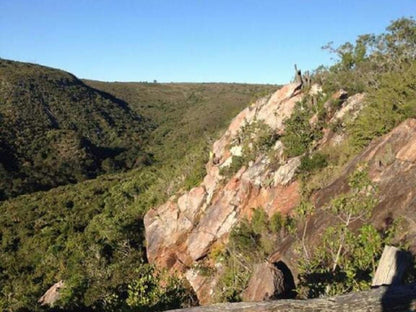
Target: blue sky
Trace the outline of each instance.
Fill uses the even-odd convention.
[[[66,70],[81,78],[111,81],[151,81],[155,79],[161,82],[214,82],[285,83],[293,77],[293,64],[297,63],[301,69],[312,69],[321,64],[329,64],[331,56],[320,48],[331,40],[336,44],[352,41],[360,34],[382,32],[390,21],[405,16],[414,16],[416,12],[416,0],[379,0],[375,1],[357,0],[350,1],[332,0],[265,1],[257,0],[152,0],[143,1],[112,0],[0,0],[0,57],[10,59],[37,63]]]

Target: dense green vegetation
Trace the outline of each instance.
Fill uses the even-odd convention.
[[[367,105],[356,121],[348,125],[347,129],[352,139],[351,143],[358,148],[365,146],[373,138],[386,133],[403,120],[415,115],[415,96],[416,88],[415,84],[416,72],[416,21],[411,18],[401,18],[394,21],[387,27],[386,32],[379,35],[369,34],[359,36],[354,44],[349,42],[335,48],[328,44],[328,49],[337,56],[337,62],[328,68],[322,67],[315,71],[314,79],[322,84],[325,92],[330,93],[342,88],[348,91],[350,95],[359,92],[364,92],[368,93]]]
[[[150,159],[142,148],[152,124],[130,109],[126,103],[106,93],[92,89],[69,73],[37,65],[10,61],[0,59],[0,200],[22,194],[39,190],[44,190],[60,185],[77,182],[95,177],[99,174],[123,170],[149,163]]]
[[[293,113],[285,122],[285,133],[282,137],[281,140],[285,147],[285,154],[289,157],[298,156],[310,152],[311,145],[322,137],[322,129],[325,123],[325,110],[323,106],[324,103],[327,98],[321,94],[314,96],[308,96],[301,102],[297,103]],[[309,122],[315,114],[317,117],[317,123],[313,125]]]
[[[262,85],[206,83],[193,84],[181,83],[112,83],[93,81],[84,81],[90,86],[110,93],[127,102],[134,111],[155,123],[156,128],[151,134],[148,150],[154,157],[155,161],[162,162],[171,162],[188,154],[190,148],[206,149],[204,155],[208,156],[208,148],[219,134],[219,131],[228,126],[230,119],[236,115],[251,102],[276,90],[277,86],[271,85]],[[205,166],[205,162],[200,165]]]
[[[59,126],[66,125],[68,118],[78,125],[74,130],[55,129],[45,121],[45,125],[24,138],[29,145],[29,135],[37,135],[36,144],[30,151],[37,153],[38,149],[47,155],[45,163],[50,164],[35,176],[44,179],[47,173],[65,184],[79,180],[66,181],[61,171],[54,171],[58,157],[65,151],[68,162],[65,168],[72,174],[77,174],[75,163],[79,158],[90,162],[99,169],[94,175],[128,168],[135,165],[127,161],[134,158],[124,157],[124,164],[120,155],[136,156],[141,161],[140,155],[149,155],[153,162],[126,172],[107,174],[73,185],[60,186],[47,192],[36,192],[0,202],[0,309],[13,312],[20,309],[40,310],[35,303],[48,288],[62,278],[66,284],[58,307],[68,310],[98,309],[103,310],[147,311],[179,306],[193,300],[182,281],[158,271],[144,263],[145,259],[142,217],[145,211],[164,200],[181,187],[189,188],[198,183],[202,177],[208,152],[207,148],[220,130],[229,123],[230,119],[260,93],[273,91],[276,87],[226,84],[132,84],[114,83],[122,92],[117,97],[135,89],[135,96],[125,99],[134,103],[130,104],[104,92],[87,86],[67,73],[34,65],[5,61],[7,71],[1,71],[11,82],[15,76],[25,84],[35,78],[34,87],[47,90],[39,96],[46,104],[50,93],[59,98],[60,102],[48,104],[64,116]],[[135,134],[130,125],[123,125],[115,133],[110,127],[102,129],[103,136],[87,131],[94,128],[95,114],[109,116],[119,105],[135,119],[131,121],[116,116],[113,125],[123,121],[140,126]],[[21,154],[12,154],[6,145],[21,133],[3,125],[5,130],[1,147],[2,164],[9,165],[6,157],[14,157],[20,161]],[[8,104],[16,102],[28,127],[33,127],[43,114],[30,114],[29,100],[9,98]],[[102,157],[92,152],[106,153],[112,140],[124,148],[140,147],[139,151],[131,149]],[[90,136],[88,140],[100,146],[78,150],[69,150],[75,140],[86,141],[84,134]],[[107,104],[87,100],[103,96]],[[202,94],[203,98],[188,97],[188,93]],[[77,96],[77,101],[72,102],[64,96]],[[167,282],[165,291],[155,286]],[[33,186],[23,191],[28,192],[37,189]],[[143,301],[143,292],[149,301]],[[113,84],[101,83],[109,88]],[[52,149],[59,144],[59,149]]]

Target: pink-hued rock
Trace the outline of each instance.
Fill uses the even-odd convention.
[[[283,273],[272,264],[267,262],[265,263],[257,264],[254,268],[253,273],[250,279],[247,287],[242,295],[243,301],[250,302],[255,302],[276,299],[277,296],[285,292],[285,288],[284,277]]]
[[[411,136],[408,140],[407,144],[400,148],[396,155],[396,159],[413,163],[416,163],[416,136]],[[414,124],[409,122],[408,124],[403,125],[403,127],[407,127],[409,132],[413,130]]]
[[[144,218],[147,246],[147,255],[150,262],[178,269],[183,269],[190,259],[196,260],[205,256],[213,242],[228,234],[240,217],[242,211],[248,211],[251,207],[246,208],[245,203],[255,202],[250,196],[256,194],[256,189],[261,187],[264,178],[266,163],[257,162],[247,170],[243,169],[238,173],[227,183],[219,187],[219,182],[223,179],[219,173],[219,168],[224,166],[224,161],[231,161],[231,155],[239,152],[239,148],[231,145],[243,126],[256,120],[262,120],[276,131],[283,131],[283,120],[289,117],[295,105],[302,97],[298,84],[294,83],[285,86],[277,91],[269,98],[262,98],[245,109],[234,118],[224,135],[213,144],[212,158],[207,165],[207,174],[200,186],[185,193],[178,198],[172,197],[169,201],[157,208],[150,210]],[[265,193],[260,196],[273,203],[278,196],[274,187]],[[287,184],[291,179],[294,171],[292,161],[287,170],[292,169],[291,175],[283,177],[285,166],[281,171],[279,183]],[[277,209],[271,208],[269,210],[275,211]]]
[[[303,96],[299,89],[299,84],[294,83],[285,86],[277,91],[269,98],[262,98],[244,110],[234,118],[224,135],[213,144],[212,156],[206,167],[207,173],[201,185],[179,196],[174,196],[162,205],[149,211],[144,219],[147,247],[147,254],[149,262],[181,272],[185,272],[191,284],[196,291],[199,298],[208,298],[209,289],[207,280],[197,275],[196,271],[191,272],[189,268],[192,264],[206,256],[213,244],[217,241],[226,241],[233,226],[244,216],[249,216],[254,208],[263,207],[270,216],[278,210],[288,214],[298,203],[300,199],[298,182],[292,180],[297,167],[300,162],[298,158],[292,159],[287,162],[283,159],[283,146],[277,142],[274,149],[278,160],[281,164],[275,173],[268,169],[269,161],[266,156],[261,156],[247,167],[243,167],[232,177],[227,182],[220,174],[220,169],[231,163],[233,154],[239,156],[242,147],[234,144],[242,128],[246,125],[255,121],[262,121],[278,133],[282,133],[284,129],[284,120],[290,116],[296,104]]]
[[[235,117],[226,132],[213,146],[212,156],[206,167],[207,173],[201,185],[171,198],[164,204],[149,211],[144,218],[148,259],[159,266],[182,272],[192,286],[202,304],[212,303],[213,298],[212,294],[219,277],[218,273],[207,277],[192,268],[194,264],[203,262],[213,266],[212,261],[205,261],[213,245],[226,244],[231,230],[244,216],[250,218],[254,209],[262,207],[270,217],[275,213],[290,214],[301,200],[301,184],[296,178],[296,172],[300,164],[300,157],[286,159],[283,152],[285,147],[278,140],[273,148],[273,157],[269,157],[266,153],[258,155],[256,159],[247,164],[230,178],[221,177],[220,170],[232,161],[232,156],[241,153],[241,145],[238,139],[242,127],[255,121],[262,120],[277,133],[284,133],[284,120],[290,116],[297,102],[302,99],[303,95],[297,84],[289,84],[276,92],[269,98],[260,99]],[[348,164],[338,178],[313,194],[312,199],[316,206],[316,212],[311,218],[305,238],[310,247],[318,243],[319,236],[326,227],[334,221],[328,213],[320,209],[336,195],[348,190],[348,176],[362,163],[367,164],[371,179],[376,182],[381,198],[374,212],[373,221],[380,229],[388,218],[402,216],[410,225],[408,237],[416,237],[416,187],[416,119],[409,119],[398,126],[388,134],[376,140],[359,155]],[[342,125],[348,120],[356,118],[364,105],[365,94],[357,94],[347,98],[342,90],[333,96],[331,100],[342,100],[335,105],[328,104],[332,111],[328,118],[330,123],[338,122]],[[293,239],[287,237],[270,258],[278,261],[283,258],[289,267],[295,267],[293,261],[296,261]],[[317,150],[326,146],[338,144],[345,138],[344,134],[323,129],[323,137],[313,148]],[[416,252],[416,244],[409,247]]]
[[[299,87],[299,83],[292,83],[285,86],[275,92],[269,99],[266,97],[259,100],[242,111],[232,120],[230,125],[224,135],[217,141],[213,145],[213,151],[214,159],[221,165],[225,160],[231,156],[230,150],[227,148],[234,139],[236,138],[242,127],[255,121],[262,121],[277,132],[281,133],[284,127],[283,123],[286,118],[290,116],[293,111],[295,104],[303,98],[303,94],[298,91]]]
[[[208,304],[213,302],[214,289],[218,282],[218,276],[212,275],[207,275],[201,274],[195,269],[190,269],[185,272],[185,276],[191,286],[198,295],[199,304],[204,305]]]
[[[365,93],[360,93],[353,95],[349,98],[345,98],[346,92],[341,90],[334,94],[328,102],[324,104],[324,107],[327,106],[327,114],[330,118],[328,123],[334,125],[338,123],[343,127],[345,127],[346,123],[355,120],[365,105]],[[334,146],[340,144],[346,138],[346,134],[343,132],[335,133],[328,128],[323,130],[323,136],[318,145],[327,145]],[[341,107],[335,112],[331,106],[333,100],[343,101]]]
[[[279,169],[274,173],[274,177],[273,177],[275,186],[276,185],[278,184],[283,185],[287,185],[293,178],[295,174],[298,167],[300,166],[301,162],[301,157],[295,157],[288,160],[287,163],[279,167]]]
[[[272,167],[268,155],[261,155],[254,161],[243,167],[227,181],[220,173],[220,169],[230,165],[233,155],[241,156],[241,148],[238,138],[243,127],[256,121],[262,121],[277,133],[284,133],[284,122],[292,113],[296,104],[304,95],[299,88],[299,84],[291,83],[278,90],[269,98],[263,98],[248,107],[235,117],[222,137],[214,143],[210,161],[206,165],[207,173],[201,185],[179,196],[172,197],[168,202],[148,212],[144,218],[147,246],[147,254],[149,261],[158,265],[185,273],[199,298],[208,298],[210,282],[198,275],[197,271],[190,271],[189,267],[207,256],[212,245],[218,241],[226,243],[231,230],[242,217],[250,217],[254,209],[262,207],[270,217],[277,212],[288,214],[300,203],[300,184],[293,178],[300,163],[300,157],[285,159],[281,142],[277,141],[273,149],[275,154]]]
[[[336,120],[345,120],[346,118],[347,113],[351,116],[348,116],[348,120],[354,120],[358,115],[364,106],[364,102],[365,94],[363,93],[359,93],[350,97],[343,103],[341,108],[335,114],[332,120],[330,121],[332,122]]]
[[[261,106],[256,116],[256,120],[262,120],[270,127],[278,132],[282,131],[284,127],[283,124],[284,120],[288,118],[292,113],[296,103],[303,98],[303,93],[295,93],[299,85],[296,82],[291,84],[287,85],[282,88],[274,93],[266,105]]]
[[[204,202],[206,196],[206,192],[204,187],[200,186],[192,189],[188,192],[182,195],[177,201],[178,207],[181,212],[189,221],[194,222],[196,219],[196,215]]]
[[[201,218],[199,223],[189,235],[188,246],[189,253],[193,260],[197,260],[206,255],[208,250],[212,243],[223,235],[229,233],[233,225],[238,221],[239,207],[246,194],[248,185],[241,183],[241,175],[245,170],[244,166],[227,184],[218,195],[209,208]]]
[[[47,306],[53,307],[58,300],[59,300],[61,296],[60,291],[64,286],[64,281],[61,280],[50,287],[45,293],[38,301],[38,304],[39,302],[41,306],[49,305]]]

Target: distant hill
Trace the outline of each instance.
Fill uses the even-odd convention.
[[[147,160],[141,148],[151,125],[135,112],[124,102],[107,93],[93,89],[71,74],[63,71],[38,65],[0,59],[0,200],[21,194],[39,190],[45,190],[60,185],[78,182],[105,172],[110,172],[138,166]]]
[[[222,130],[226,127],[233,116],[260,97],[274,92],[279,86],[273,85],[227,83],[168,83],[104,82],[88,80],[83,80],[86,84],[92,87],[112,94],[128,103],[135,112],[151,120],[156,126],[150,137],[149,148],[157,160],[170,162],[173,158],[183,157],[188,152],[190,147],[201,141],[213,140],[219,135],[218,131]]]

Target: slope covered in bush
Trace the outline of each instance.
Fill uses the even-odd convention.
[[[71,74],[58,70],[37,65],[4,60],[0,61],[0,200],[29,192],[48,189],[63,184],[73,183],[94,177],[101,173],[127,169],[148,162],[147,156],[142,148],[151,125],[140,116],[132,111],[126,103],[106,93],[92,89]]]

